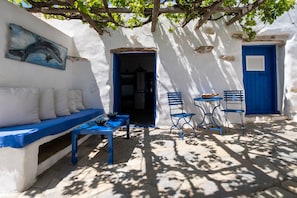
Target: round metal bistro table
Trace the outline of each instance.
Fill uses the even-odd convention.
[[[221,100],[222,102],[223,98],[218,96],[215,96],[210,98],[206,98],[198,97],[193,99],[194,101],[194,105],[198,107],[201,110],[202,114],[202,121],[198,124],[198,128],[206,128],[210,130],[218,130],[221,136],[222,134],[222,128],[215,120],[215,112],[217,108],[221,105]],[[207,123],[207,116],[209,121]]]

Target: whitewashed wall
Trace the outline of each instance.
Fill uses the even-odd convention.
[[[258,25],[257,31],[259,35],[269,35],[288,34],[288,39],[283,46],[279,46],[277,55],[278,57],[278,76],[279,80],[278,87],[279,92],[281,91],[283,92],[278,94],[284,96],[281,98],[279,98],[279,102],[281,102],[281,112],[284,114],[297,121],[297,55],[296,57],[297,51],[297,6],[295,9],[291,10],[280,17],[271,25]],[[281,81],[284,84],[280,84]]]
[[[156,126],[162,127],[170,125],[170,120],[168,116],[168,110],[167,91],[176,90],[182,91],[185,99],[187,110],[199,113],[197,108],[193,104],[193,98],[205,92],[216,92],[222,95],[222,90],[233,88],[243,89],[242,74],[241,41],[236,39],[231,38],[232,33],[240,31],[233,26],[226,27],[223,20],[213,23],[208,23],[203,27],[210,27],[214,29],[215,33],[214,35],[207,34],[200,30],[194,31],[194,23],[190,23],[186,28],[172,26],[176,29],[172,34],[168,30],[172,25],[165,19],[161,18],[155,32],[151,33],[150,28],[150,24],[141,28],[129,29],[119,29],[100,36],[92,29],[78,21],[71,21],[47,20],[45,21],[74,38],[75,45],[81,56],[87,58],[91,63],[96,82],[100,88],[100,94],[105,111],[112,111],[113,103],[113,86],[112,82],[113,62],[113,55],[109,50],[124,47],[154,47],[158,49],[157,54],[156,73],[157,77],[156,88],[157,97],[156,106],[157,104]],[[213,52],[201,54],[194,51],[195,48],[204,45],[209,45],[214,46]],[[235,61],[231,62],[220,60],[219,55],[230,55],[235,56]],[[202,116],[197,116],[194,120],[198,120]]]
[[[243,43],[239,40],[230,38],[232,34],[241,30],[236,26],[225,27],[224,20],[206,24],[198,31],[194,30],[194,21],[184,28],[178,27],[161,18],[158,24],[156,32],[151,33],[150,24],[141,28],[112,30],[101,37],[86,24],[76,20],[69,21],[47,20],[45,21],[68,35],[55,36],[58,31],[33,18],[26,12],[4,1],[0,4],[10,7],[0,14],[2,26],[10,22],[20,24],[30,30],[65,46],[69,47],[69,54],[83,57],[90,60],[80,64],[73,61],[73,65],[86,65],[73,67],[77,68],[70,72],[75,76],[69,86],[77,86],[84,87],[88,92],[89,102],[89,106],[96,107],[103,105],[105,112],[112,111],[113,103],[113,81],[112,77],[113,55],[109,50],[122,47],[157,47],[157,82],[156,86],[157,100],[157,110],[156,125],[160,127],[169,125],[166,91],[177,90],[182,91],[186,100],[187,110],[198,111],[193,104],[192,98],[206,92],[216,92],[221,94],[224,89],[234,88],[243,89],[242,72],[241,47]],[[278,34],[289,33],[289,39],[284,46],[278,46],[277,51],[278,99],[280,112],[293,118],[297,112],[297,95],[294,70],[296,49],[296,25],[292,23],[296,16],[296,10],[284,15],[272,25],[268,26],[259,25],[258,30],[259,34]],[[5,73],[1,73],[0,85],[15,83],[30,86],[32,81],[18,74],[20,62],[2,58],[0,67],[5,67]],[[57,86],[65,85],[65,81],[61,84],[57,78],[51,82],[40,81],[45,70],[47,75],[58,76],[58,71],[25,63],[20,63],[26,66],[23,72],[28,77],[34,72],[38,72],[40,79],[33,78],[33,83],[40,83],[40,87],[50,84]],[[215,47],[211,53],[199,54],[193,50],[201,45],[211,45]],[[1,37],[6,45],[1,47],[0,55],[4,56],[7,44],[7,29],[1,29],[0,34],[5,35]],[[219,55],[231,55],[235,57],[235,61],[230,62],[219,59]],[[28,16],[30,20],[23,20],[8,9],[16,9],[21,15]],[[215,35],[207,34],[202,30],[206,27],[211,27],[215,30]],[[89,83],[84,83],[84,76],[90,77]],[[167,30],[173,26],[175,30],[172,34]],[[6,68],[7,63],[14,66]],[[65,75],[64,80],[72,75]],[[72,40],[67,36],[73,37],[74,46]],[[17,81],[12,79],[21,79]]]
[[[35,33],[63,46],[68,48],[68,55],[73,56],[78,56],[74,43],[72,38],[20,8],[10,3],[6,0],[1,0],[0,5],[0,87],[31,87],[72,88],[78,88],[83,89],[85,106],[90,107],[103,108],[100,100],[100,96],[98,87],[91,69],[91,64],[88,60],[72,58],[67,59],[66,70],[60,70],[5,58],[9,43],[10,36],[9,31],[9,23],[15,23],[30,31]],[[22,149],[8,148],[1,148],[0,181],[1,185],[0,188],[1,198],[4,193],[10,193],[23,190],[32,185],[35,180],[36,176],[45,170],[69,152],[69,147],[57,153],[50,158],[44,161],[40,164],[37,163],[38,149],[39,145],[52,140],[58,136],[58,135],[46,137],[29,145]],[[63,135],[70,132],[69,131],[59,134]],[[6,196],[3,197],[11,197],[10,195]]]
[[[0,1],[0,79],[0,86],[32,87],[72,88],[83,88],[87,107],[95,107],[102,108],[102,105],[99,99],[99,90],[94,80],[94,76],[90,69],[91,67],[90,62],[86,60],[71,60],[67,59],[66,64],[66,69],[64,70],[53,69],[51,68],[5,58],[9,43],[9,23],[14,23],[21,26],[26,29],[46,38],[67,48],[69,56],[79,56],[71,37],[65,34],[24,10],[6,1]],[[84,79],[84,83],[81,82],[83,77]]]
[[[40,20],[24,10],[19,8],[12,4],[7,1],[0,1],[0,27],[1,25],[0,34],[0,72],[0,86],[34,86],[38,85],[41,87],[46,87],[50,85],[54,87],[62,86],[69,87],[71,83],[71,71],[68,71],[72,68],[66,66],[66,71],[59,70],[14,60],[5,58],[9,43],[9,23],[14,23],[22,27],[62,45],[68,48],[69,54],[72,54],[73,44],[71,38]]]

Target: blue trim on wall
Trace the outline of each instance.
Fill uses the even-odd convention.
[[[113,111],[118,113],[121,108],[121,102],[120,98],[121,94],[120,83],[120,72],[119,59],[119,55],[118,53],[114,53],[113,56],[113,78],[114,96]],[[155,126],[156,112],[156,98],[157,92],[156,73],[157,69],[155,68],[157,67],[156,63],[157,57],[156,52],[126,52],[123,54],[136,54],[134,53],[143,54],[150,54],[154,55],[154,109],[153,113],[154,115],[153,122],[153,126]]]
[[[113,110],[114,112],[118,112],[120,108],[120,95],[121,95],[120,91],[119,70],[119,64],[118,66],[119,60],[119,56],[118,54],[114,54],[113,57],[113,77],[114,97]]]
[[[274,86],[273,90],[274,92],[273,94],[275,99],[274,102],[274,113],[279,113],[278,108],[278,94],[277,96],[278,91],[276,90],[278,90],[277,83],[277,75],[276,66],[277,68],[276,61],[276,47],[275,45],[271,45],[272,50],[273,66],[273,73],[274,83],[273,88]]]
[[[155,52],[154,54],[154,121],[153,125],[155,126],[156,114],[156,103],[157,99],[156,101],[157,91],[157,85],[156,81],[157,82],[156,76],[157,60],[157,56]]]

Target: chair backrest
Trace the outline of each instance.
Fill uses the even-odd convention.
[[[227,106],[233,104],[237,105],[235,104],[240,104],[240,107],[237,106],[237,108],[241,108],[241,109],[243,108],[242,104],[244,100],[244,95],[243,90],[224,90],[224,100],[226,103],[226,108],[230,108]],[[234,106],[233,107],[234,109]]]
[[[174,113],[183,112],[183,106],[184,102],[182,98],[182,93],[180,92],[169,92],[167,93],[168,99],[168,103],[170,108],[170,112],[171,114]]]

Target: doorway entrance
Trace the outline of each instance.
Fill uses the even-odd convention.
[[[245,91],[246,105],[246,114],[270,114],[277,113],[277,103],[276,68],[276,52],[275,45],[262,45],[260,46],[243,46],[242,49],[243,71],[243,78]]]
[[[155,52],[128,52],[124,53],[115,53],[114,56],[114,111],[123,114],[130,114],[130,123],[140,126],[154,126],[155,116],[155,72],[156,68],[155,59]]]

